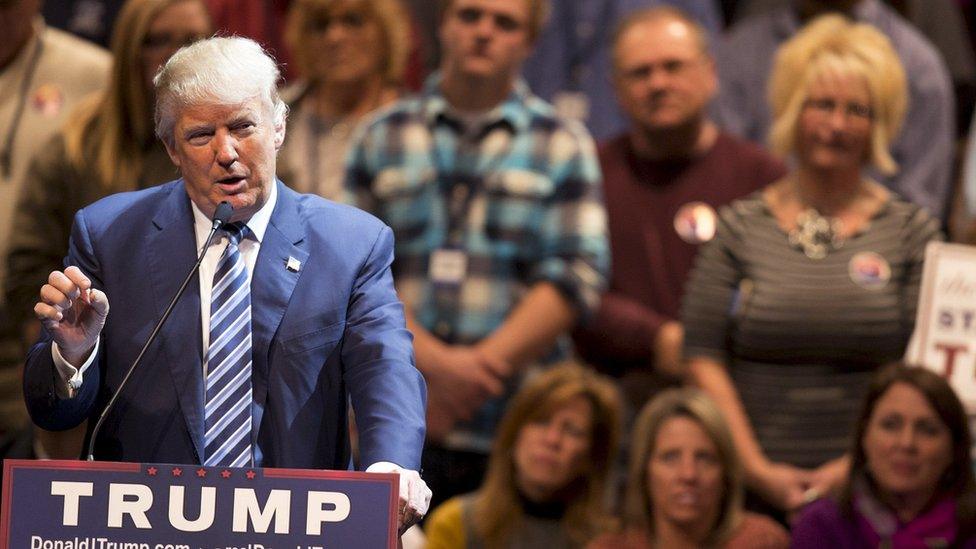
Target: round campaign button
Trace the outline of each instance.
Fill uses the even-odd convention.
[[[64,102],[64,98],[60,89],[57,85],[50,83],[46,83],[37,87],[31,97],[31,106],[43,116],[50,118],[57,116],[61,111]]]
[[[849,263],[849,275],[852,281],[862,287],[872,290],[878,290],[884,288],[890,280],[891,274],[889,263],[880,255],[874,252],[859,252],[852,257]]]
[[[696,201],[684,204],[674,216],[674,229],[683,240],[691,244],[700,244],[710,240],[715,236],[717,216],[714,209],[704,202]]]

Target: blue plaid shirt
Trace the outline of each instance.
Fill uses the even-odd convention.
[[[398,102],[365,125],[348,159],[347,189],[354,204],[377,215],[395,231],[396,243],[393,270],[399,294],[421,325],[449,344],[474,344],[497,329],[525,292],[537,282],[552,282],[585,318],[596,306],[607,279],[609,260],[605,215],[600,189],[600,171],[592,140],[581,124],[556,118],[550,105],[531,94],[523,82],[517,83],[509,97],[484,118],[482,129],[476,133],[462,132],[463,123],[453,113],[439,90],[439,76],[433,75],[419,96]],[[431,255],[438,249],[462,250],[467,258],[466,276],[460,283],[447,285],[432,283],[428,271]],[[486,451],[505,399],[487,405],[454,446]]]

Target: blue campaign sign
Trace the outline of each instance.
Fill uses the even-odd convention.
[[[257,468],[217,468],[188,465],[66,461],[5,460],[0,521],[0,549],[268,549],[395,548],[398,487],[397,475],[336,471]]]

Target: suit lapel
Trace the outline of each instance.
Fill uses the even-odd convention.
[[[163,357],[169,364],[177,395],[198,459],[204,455],[203,438],[204,419],[202,357],[199,281],[195,276],[174,309],[156,343],[161,347]],[[176,294],[183,279],[196,260],[196,242],[193,216],[182,180],[178,180],[153,219],[148,249],[151,281],[156,308],[154,322],[160,318],[169,302]]]
[[[252,440],[256,443],[257,432],[260,426],[267,399],[271,344],[282,320],[295,287],[309,254],[304,242],[305,234],[298,207],[298,195],[279,181],[277,202],[261,244],[252,279],[252,314],[253,400],[257,404],[252,435]],[[295,261],[300,265],[296,270]]]

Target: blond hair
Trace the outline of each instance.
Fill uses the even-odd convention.
[[[516,485],[516,474],[513,451],[520,432],[526,425],[552,416],[558,409],[577,397],[584,397],[592,406],[592,423],[590,447],[584,463],[585,471],[567,486],[574,497],[568,504],[562,523],[570,536],[581,545],[607,526],[608,520],[604,507],[605,489],[618,442],[621,411],[621,400],[614,384],[608,379],[583,366],[567,363],[553,368],[530,379],[512,399],[497,430],[484,481],[474,501],[476,522],[473,526],[488,547],[502,547],[524,515],[521,507]]]
[[[774,120],[769,135],[770,147],[777,152],[786,156],[795,152],[798,121],[812,84],[825,75],[859,76],[867,85],[871,99],[872,126],[871,135],[870,162],[881,172],[888,175],[896,173],[898,168],[889,151],[889,144],[898,135],[907,107],[907,88],[905,72],[898,56],[888,38],[873,26],[863,23],[854,23],[838,15],[824,15],[810,22],[794,37],[782,45],[776,56],[769,86],[769,98]]]
[[[71,115],[63,130],[67,157],[74,166],[92,165],[103,191],[112,192],[134,189],[142,169],[144,153],[154,140],[152,117],[152,90],[147,88],[141,57],[144,42],[152,22],[165,8],[184,2],[196,2],[206,11],[202,0],[129,0],[124,5],[116,21],[111,41],[111,50],[114,60],[107,89],[85,99]]]
[[[628,468],[628,480],[624,498],[624,517],[628,527],[654,533],[654,508],[649,494],[648,463],[654,453],[658,434],[666,420],[676,417],[689,418],[697,423],[716,447],[721,468],[723,489],[717,518],[705,540],[707,546],[720,545],[731,535],[740,522],[743,502],[742,470],[728,426],[720,411],[708,396],[696,389],[667,389],[643,407],[636,420],[631,439],[631,450]]]
[[[384,46],[383,65],[383,76],[386,84],[395,86],[402,83],[411,48],[410,35],[411,21],[401,2],[397,0],[363,0],[352,4],[358,8],[362,8],[367,16],[378,23]],[[296,0],[289,9],[285,33],[285,41],[291,50],[300,73],[306,78],[312,80],[312,59],[320,53],[308,50],[305,28],[310,18],[316,14],[329,11],[335,6],[350,0]]]

